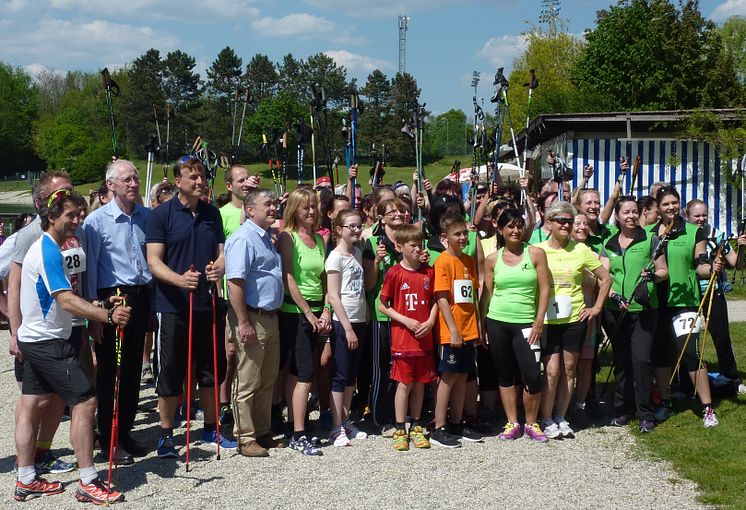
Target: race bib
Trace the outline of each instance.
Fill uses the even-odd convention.
[[[85,252],[82,247],[76,247],[62,251],[64,269],[68,275],[73,275],[87,271],[86,270],[86,257]]]
[[[549,296],[548,306],[546,314],[546,319],[549,320],[562,319],[569,318],[572,313],[572,301],[571,296],[561,295],[557,296]]]
[[[702,327],[702,318],[695,313],[696,312],[683,312],[673,317],[673,325],[676,338],[677,337],[686,336],[691,332],[692,334],[696,334],[700,332]]]
[[[468,279],[453,280],[453,285],[454,304],[474,304],[473,291],[473,281]]]
[[[541,347],[539,343],[534,344],[530,345],[531,350],[535,357],[535,361],[538,363],[540,361],[541,353]]]

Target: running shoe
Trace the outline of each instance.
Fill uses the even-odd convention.
[[[173,441],[173,437],[170,435],[166,436],[162,436],[158,439],[157,448],[157,458],[177,458],[178,456]]]
[[[48,473],[53,474],[57,474],[66,473],[72,471],[76,468],[76,464],[72,463],[66,462],[54,456],[51,451],[47,451],[42,459],[34,465],[36,473],[40,475]]]
[[[709,406],[704,410],[704,416],[703,420],[704,424],[704,428],[712,428],[716,427],[719,423],[717,417],[713,408]]]
[[[447,448],[459,448],[462,446],[460,442],[459,437],[452,434],[447,431],[445,427],[441,427],[433,430],[430,437],[430,442],[435,445]]]
[[[143,365],[141,378],[143,383],[148,384],[152,384],[154,381],[154,375],[151,364]]]
[[[459,437],[464,440],[470,442],[483,442],[485,437],[481,434],[462,423],[455,425],[451,425],[451,431],[455,436]]]
[[[420,425],[416,425],[411,429],[409,433],[409,438],[413,445],[414,444],[415,448],[422,449],[427,449],[431,447],[430,442],[425,435],[424,430]]]
[[[336,447],[342,447],[351,446],[351,441],[345,431],[344,426],[333,430],[329,437],[329,442],[331,443]]]
[[[212,443],[217,444],[218,441],[217,432],[216,430],[209,431],[203,430],[201,438],[202,442],[208,443]],[[220,437],[220,448],[233,449],[237,448],[237,441],[229,439],[221,434]]]
[[[542,433],[541,427],[536,422],[530,425],[525,423],[524,427],[524,437],[528,438],[533,441],[543,443],[550,441],[543,431]]]
[[[746,394],[746,384],[743,383],[739,383],[738,388],[737,390],[738,394]]]
[[[498,435],[498,439],[505,441],[518,439],[521,435],[521,431],[519,423],[513,423],[507,422],[504,427],[503,432]]]
[[[367,432],[366,433],[355,426],[351,421],[347,420],[347,421],[343,423],[343,427],[347,436],[353,440],[363,440],[368,438]]]
[[[387,438],[392,438],[396,428],[393,424],[387,424],[381,427],[381,436]]]
[[[109,487],[106,483],[98,477],[90,483],[85,485],[79,480],[75,491],[75,498],[80,502],[90,502],[96,505],[105,505],[122,502],[124,501],[124,494]]]
[[[641,420],[639,426],[639,430],[641,434],[649,433],[653,432],[654,428],[655,428],[655,424],[653,421],[645,420]]]
[[[305,435],[297,439],[291,439],[289,446],[292,449],[297,451],[303,455],[310,456],[323,456],[321,449],[311,444]]]
[[[626,416],[622,415],[623,416],[618,416],[612,419],[610,423],[610,426],[615,427],[625,427],[629,424],[629,420]]]
[[[662,403],[658,406],[654,412],[654,417],[656,422],[662,422],[667,420],[671,416],[672,412],[668,405]]]
[[[405,430],[397,429],[394,433],[393,438],[394,442],[393,449],[399,451],[409,451],[409,437]]]
[[[546,419],[542,421],[543,427],[543,432],[546,437],[550,439],[562,439],[562,434],[558,426],[552,419]]]
[[[232,409],[230,404],[225,403],[220,405],[219,412],[219,423],[223,426],[234,426],[234,417]]]
[[[571,439],[575,437],[574,432],[569,423],[565,420],[562,420],[557,424],[561,434],[564,439]]]
[[[20,481],[16,481],[13,498],[17,501],[26,501],[34,498],[62,493],[64,490],[62,483],[57,481],[53,482],[48,482],[37,475],[31,483],[25,484]]]

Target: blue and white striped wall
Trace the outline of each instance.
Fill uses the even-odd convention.
[[[696,198],[703,200],[709,207],[709,223],[729,234],[737,230],[743,198],[741,190],[729,183],[722,170],[720,156],[713,146],[707,142],[656,139],[627,142],[616,139],[567,139],[566,144],[568,163],[575,171],[573,187],[577,186],[585,165],[590,164],[594,166],[594,174],[587,186],[599,189],[603,203],[607,199],[619,175],[619,160],[621,156],[629,157],[630,169],[624,183],[627,192],[630,180],[632,165],[638,154],[643,158],[633,194],[639,197],[648,194],[649,186],[659,181],[674,184],[681,195],[682,207],[690,200]],[[671,156],[675,157],[676,166],[670,166]]]

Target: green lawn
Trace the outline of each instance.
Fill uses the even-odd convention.
[[[636,424],[632,427],[640,445],[655,458],[664,459],[671,462],[676,470],[699,485],[704,503],[726,508],[746,508],[746,396],[741,395],[736,398],[716,401],[716,409],[720,423],[718,427],[707,430],[703,428],[699,402],[691,400],[674,402],[676,413],[667,421],[659,425],[652,434],[639,435]],[[731,323],[731,332],[734,348],[741,371],[746,367],[746,323]],[[706,357],[711,366],[715,365],[714,350],[708,338]]]

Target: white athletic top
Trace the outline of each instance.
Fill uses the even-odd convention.
[[[50,234],[46,233],[32,244],[23,260],[21,278],[20,304],[23,320],[18,332],[18,342],[36,342],[55,339],[68,339],[71,334],[73,315],[62,309],[53,295],[58,292],[73,289],[64,269],[62,252]]]
[[[366,305],[363,281],[363,270],[361,264],[362,256],[359,248],[354,247],[354,255],[345,255],[336,250],[332,251],[327,258],[325,264],[325,269],[327,273],[334,271],[341,273],[341,301],[348,318],[351,323],[362,323],[366,322]],[[333,313],[333,319],[338,321],[337,313]]]

